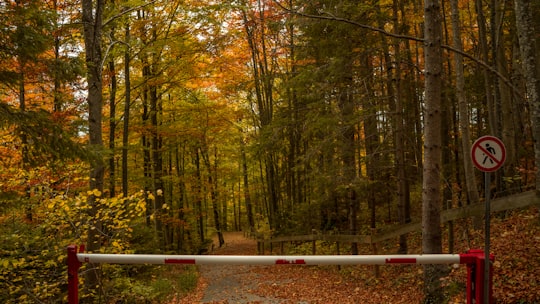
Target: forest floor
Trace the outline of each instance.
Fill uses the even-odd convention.
[[[216,266],[200,265],[199,269],[200,275],[196,290],[182,299],[177,299],[172,303],[280,303],[336,303],[345,304],[352,303],[422,303],[422,266],[412,265],[399,265],[379,266],[377,270],[380,275],[375,275],[375,266],[308,266],[290,265],[268,266],[238,266],[224,265]],[[494,295],[498,303],[540,303],[540,225],[538,208],[534,207],[492,218],[491,227],[491,248],[496,260],[494,264]],[[466,303],[466,280],[467,274],[465,265],[451,265],[448,276],[442,278],[442,284],[446,287],[448,303]],[[244,238],[242,233],[228,233],[224,235],[225,245],[211,253],[218,255],[255,255],[257,250],[255,240]],[[464,252],[469,248],[484,248],[483,232],[466,230],[461,228],[469,226],[470,222],[462,222],[456,230],[456,252]],[[420,253],[420,235],[410,235],[409,240],[409,253]],[[386,251],[378,253],[395,253],[396,244],[390,244]],[[369,254],[368,250],[361,254]]]

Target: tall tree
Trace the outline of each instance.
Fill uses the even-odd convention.
[[[241,133],[240,143],[241,163],[243,181],[242,185],[243,189],[243,194],[246,211],[248,227],[250,232],[254,230],[255,226],[255,221],[253,213],[252,201],[250,192],[249,177],[248,165],[246,153],[246,146],[244,136],[242,132]]]
[[[255,93],[255,102],[258,113],[259,126],[262,134],[270,131],[269,127],[273,119],[274,109],[274,90],[275,74],[273,63],[268,53],[269,49],[267,33],[267,23],[268,7],[266,2],[258,0],[254,5],[248,5],[242,11],[243,23],[251,54],[251,64]],[[266,188],[266,197],[269,213],[269,221],[270,227],[274,229],[279,227],[278,217],[279,211],[280,195],[278,177],[278,163],[273,149],[269,149],[263,152],[264,157],[263,162],[264,175]]]
[[[535,152],[536,174],[536,191],[540,196],[540,100],[540,40],[537,34],[540,29],[540,23],[538,19],[540,16],[540,1],[536,0],[529,1],[525,0],[515,0],[516,21],[518,32],[518,38],[522,61],[523,72],[524,72],[527,91],[527,96],[532,112],[532,122],[533,136],[535,144],[534,148]]]
[[[116,128],[117,124],[116,113],[116,107],[117,99],[116,101],[118,87],[116,69],[113,56],[110,56],[108,64],[108,70],[109,80],[108,78],[109,86],[109,139],[108,137],[109,145],[108,143],[109,155],[109,164],[108,168],[109,174],[109,196],[112,197],[116,196],[116,161],[115,157],[116,141]],[[111,30],[110,36],[114,39],[114,26]]]
[[[441,176],[442,172],[441,161],[442,156],[441,149],[442,89],[442,45],[441,9],[439,0],[424,0],[424,20],[425,24],[424,39],[425,73],[425,102],[424,125],[424,151],[422,205],[422,243],[423,253],[432,254],[442,252],[442,232],[440,222],[441,200]],[[424,279],[426,303],[441,303],[443,299],[443,294],[439,280],[442,274],[440,265],[424,265]]]
[[[95,153],[94,160],[91,165],[89,188],[95,193],[89,197],[89,214],[91,221],[88,231],[87,250],[91,252],[97,251],[101,248],[100,221],[97,215],[98,209],[96,199],[98,194],[103,192],[104,182],[104,175],[105,165],[102,156],[103,149],[102,120],[103,98],[102,94],[103,90],[102,69],[103,69],[102,46],[103,17],[105,6],[105,0],[82,0],[82,19],[84,39],[87,74],[87,85],[88,123],[89,144]],[[85,283],[87,291],[86,295],[93,295],[99,285],[98,265],[90,264]],[[88,299],[89,303],[94,302],[91,296]]]
[[[461,137],[462,150],[464,154],[471,150],[470,121],[469,109],[465,92],[465,81],[463,59],[461,54],[456,53],[454,56],[454,61],[456,77],[456,97],[458,102],[459,122],[459,126]],[[463,159],[467,199],[472,204],[478,203],[479,199],[473,165],[470,157],[464,156]],[[462,51],[463,49],[463,45],[461,39],[461,24],[459,16],[458,0],[451,0],[451,12],[453,36],[453,44],[456,49]]]
[[[121,165],[122,175],[122,192],[125,198],[127,197],[129,188],[128,179],[128,168],[129,136],[131,102],[131,64],[130,43],[131,41],[130,24],[127,20],[124,26],[124,40],[125,44],[124,57],[124,81],[125,89],[123,117],[122,148],[122,161]]]
[[[484,8],[482,0],[475,0],[475,7],[477,15],[478,35],[480,54],[480,59],[487,63],[489,60],[489,54],[488,33]],[[495,101],[495,97],[493,91],[491,90],[493,83],[493,79],[490,75],[488,69],[481,69],[484,82],[484,91],[485,101],[488,107],[484,109],[488,113],[489,134],[496,134]]]
[[[204,138],[200,148],[201,155],[204,163],[207,170],[208,186],[210,194],[214,224],[218,238],[219,248],[224,244],[224,240],[221,221],[219,214],[218,201],[218,184],[217,173],[218,167],[217,150],[215,147],[214,160],[214,166],[210,162],[210,156],[208,144]]]
[[[18,107],[21,112],[36,110],[38,103],[29,99],[26,92],[32,87],[31,83],[37,83],[40,77],[45,77],[45,60],[44,55],[52,46],[51,34],[52,30],[51,24],[54,16],[40,1],[14,1],[6,3],[1,17],[6,19],[0,24],[5,28],[0,35],[3,46],[0,50],[0,61],[3,65],[0,69],[0,84],[7,85],[11,88],[12,95],[18,97]],[[19,135],[21,143],[22,165],[28,168],[31,164],[32,153],[29,143],[28,134],[19,129]],[[32,91],[36,90],[35,86]]]

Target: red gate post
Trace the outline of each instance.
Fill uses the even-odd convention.
[[[472,249],[461,255],[464,260],[464,262],[467,266],[467,304],[484,304],[484,275],[485,255],[483,250]],[[491,253],[490,257],[489,288],[489,301],[486,303],[493,303],[493,265],[494,257]]]
[[[68,275],[68,304],[78,304],[78,287],[79,283],[78,276],[78,272],[81,265],[81,262],[78,261],[77,252],[77,245],[71,245],[67,247],[68,254],[67,259],[68,271],[67,269]],[[85,250],[81,245],[81,251]]]

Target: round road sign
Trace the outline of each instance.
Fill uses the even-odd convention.
[[[481,171],[486,172],[493,172],[497,170],[504,164],[506,156],[506,152],[505,147],[501,140],[496,137],[492,136],[484,136],[477,139],[474,143],[471,150],[471,155],[474,166]]]

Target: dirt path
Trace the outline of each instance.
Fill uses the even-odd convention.
[[[264,280],[260,274],[262,269],[268,266],[224,265],[201,265],[200,269],[203,279],[207,284],[200,302],[203,303],[282,303],[277,299],[268,297],[257,293],[260,281]],[[256,255],[256,241],[244,238],[242,233],[227,233],[224,237],[226,242],[224,246],[214,251],[212,254],[219,255]]]
[[[201,283],[196,298],[187,299],[189,303],[264,304],[302,304],[311,303],[316,304],[337,303],[346,304],[367,303],[359,300],[355,297],[359,293],[359,289],[345,281],[338,275],[327,268],[292,265],[269,266],[225,265],[214,266],[210,265],[200,265]],[[242,233],[228,233],[224,236],[226,244],[210,254],[217,255],[257,255],[256,241],[244,238]],[[371,302],[379,304],[385,301]]]
[[[290,265],[270,266],[201,265],[199,269],[201,274],[201,279],[196,291],[177,303],[185,304],[202,303],[213,304],[217,303],[228,304],[325,304],[330,303],[351,304],[362,303],[371,304],[390,303],[385,294],[375,293],[358,286],[358,280],[345,280],[333,267],[323,267]],[[242,233],[228,233],[224,236],[226,245],[209,254],[216,255],[256,255],[256,244],[254,240],[245,239]],[[407,304],[421,302],[405,298],[405,301],[392,302]],[[395,290],[401,295],[405,290]],[[412,289],[418,288],[414,283]]]

